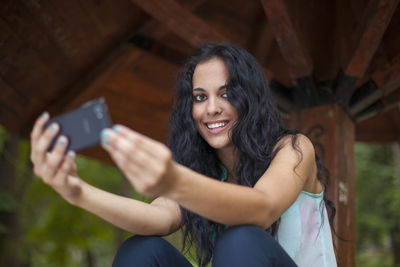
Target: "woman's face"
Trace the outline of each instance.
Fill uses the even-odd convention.
[[[213,58],[205,62],[198,64],[195,69],[192,80],[193,90],[193,104],[192,115],[197,128],[200,134],[206,141],[209,145],[215,149],[221,149],[229,147],[232,145],[231,135],[232,129],[238,119],[238,115],[236,110],[227,99],[227,90],[226,86],[229,78],[229,73],[224,61],[218,58]]]

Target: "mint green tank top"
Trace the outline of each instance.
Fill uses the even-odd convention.
[[[323,191],[319,194],[314,194],[304,191],[302,191],[296,200],[282,216],[276,236],[278,242],[295,262],[300,267],[309,267],[313,266],[324,267],[336,267],[337,265],[334,251],[330,226],[325,205],[323,201]]]

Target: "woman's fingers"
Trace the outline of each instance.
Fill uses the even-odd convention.
[[[146,152],[154,156],[157,156],[160,149],[160,146],[164,146],[162,144],[146,136],[132,130],[122,125],[117,125],[113,126],[113,128],[114,132],[118,135],[125,138],[127,140],[134,145],[139,148],[143,148]],[[124,145],[126,144],[121,144]]]
[[[59,128],[58,124],[54,123],[53,122],[50,126],[45,129],[43,133],[35,143],[34,141],[33,152],[33,157],[32,161],[35,163],[40,164],[45,160],[46,153],[52,141],[57,134],[59,130]]]
[[[170,163],[172,158],[170,150],[164,145],[147,137],[137,133],[123,126],[113,127],[113,130],[107,129],[102,132],[102,145],[109,153],[117,165],[121,169],[138,192],[148,195],[152,195],[154,192],[159,193],[161,188]]]
[[[49,118],[49,114],[46,112],[45,112],[39,117],[38,117],[35,123],[31,133],[31,142],[35,142],[40,136],[43,131],[43,127],[46,122],[47,122]]]
[[[111,155],[115,154],[115,160],[118,160],[122,165],[126,164],[133,163],[139,167],[144,168],[148,168],[155,159],[154,155],[151,155],[151,152],[158,148],[153,147],[152,149],[147,143],[147,140],[143,140],[139,135],[133,138],[126,138],[126,135],[123,135],[118,132],[110,130],[105,130],[103,133],[103,146]]]
[[[31,144],[31,160],[34,161],[35,159],[35,153],[36,144],[43,131],[44,124],[49,120],[49,114],[46,112],[45,112],[39,117],[38,117],[31,132],[30,138]]]
[[[63,155],[59,163],[59,168],[58,166],[57,170],[54,175],[54,184],[57,186],[63,186],[65,185],[67,176],[73,172],[75,168],[75,152],[71,151],[68,151],[67,155]]]
[[[57,171],[54,177],[51,185],[55,190],[63,196],[66,200],[72,204],[76,203],[81,193],[81,181],[78,176],[72,174],[75,168],[75,152],[69,151],[66,156],[63,157],[63,160],[61,165]]]
[[[45,182],[49,183],[50,181],[47,179],[52,179],[56,173],[59,169],[65,156],[65,150],[67,146],[68,142],[68,139],[64,136],[60,136],[56,141],[55,145],[52,151],[48,153],[46,153],[46,167],[43,174],[42,175],[44,180],[45,178]]]

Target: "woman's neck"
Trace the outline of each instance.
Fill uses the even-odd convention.
[[[236,160],[237,154],[237,150],[233,145],[222,149],[217,150],[217,155],[222,164],[224,165],[228,172],[228,178],[230,175],[231,177],[234,172],[234,167]]]

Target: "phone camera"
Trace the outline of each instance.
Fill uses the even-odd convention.
[[[98,119],[102,119],[103,117],[103,111],[101,107],[102,106],[95,106],[94,108],[94,112],[97,118]]]

